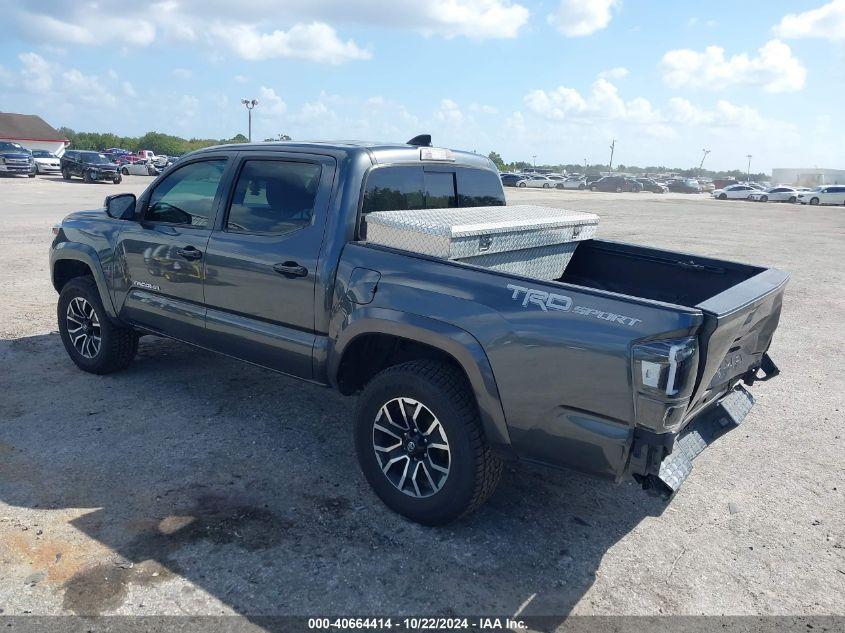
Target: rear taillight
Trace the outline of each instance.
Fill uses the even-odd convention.
[[[633,347],[632,354],[633,378],[636,393],[635,397],[636,417],[637,424],[661,432],[672,431],[680,427],[694,387],[698,362],[698,347],[696,337],[648,342]]]

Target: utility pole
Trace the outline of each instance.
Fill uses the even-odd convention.
[[[747,181],[750,182],[750,165],[752,157],[752,156],[753,155],[749,154],[746,156],[748,160],[747,167]]]
[[[707,149],[703,149],[703,155],[700,162],[699,169],[699,176],[701,176],[702,169],[703,167],[703,163],[706,157],[710,152],[711,154],[711,150]]]
[[[532,160],[534,169],[536,170],[536,155],[532,155]]]
[[[248,112],[248,139],[251,143],[251,114],[253,109],[258,103],[257,99],[252,99],[242,98],[241,103],[247,108]]]
[[[585,166],[584,175],[586,179],[587,174],[588,164],[588,162],[586,156],[584,162]]]
[[[610,158],[609,171],[613,172],[613,168],[612,166],[616,140],[612,138],[612,141],[609,147],[610,147],[611,152],[610,154]]]

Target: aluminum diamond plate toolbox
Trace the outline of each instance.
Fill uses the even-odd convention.
[[[460,261],[496,270],[543,279],[556,279],[562,275],[579,241],[593,238],[597,229],[599,217],[589,213],[529,205],[373,212],[366,215],[366,235],[369,242],[418,253]]]

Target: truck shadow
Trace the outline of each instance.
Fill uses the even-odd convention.
[[[67,612],[89,615],[123,612],[239,613],[269,627],[261,615],[420,615],[515,614],[565,617],[591,587],[604,554],[647,516],[661,514],[665,504],[646,496],[633,485],[614,485],[576,475],[520,465],[508,466],[498,491],[483,509],[461,522],[441,529],[424,528],[390,513],[370,491],[356,465],[349,424],[352,401],[324,389],[165,340],[144,338],[137,361],[122,374],[100,377],[77,371],[65,354],[57,334],[0,341],[0,365],[15,369],[0,376],[0,502],[38,513],[44,536],[19,544],[22,568],[47,578],[38,589],[53,592]],[[77,509],[69,531],[53,510]]]

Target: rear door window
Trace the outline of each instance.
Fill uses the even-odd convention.
[[[374,211],[418,209],[424,208],[424,191],[423,172],[421,167],[409,167],[393,168],[387,167],[372,170],[369,175],[363,201],[362,212],[367,213]]]
[[[493,172],[484,170],[457,168],[456,173],[458,200],[458,206],[464,207],[485,206],[505,206],[505,198],[497,175]]]
[[[272,160],[247,160],[239,176],[226,222],[226,230],[231,232],[287,234],[311,224],[321,171],[320,165],[314,163]]]

